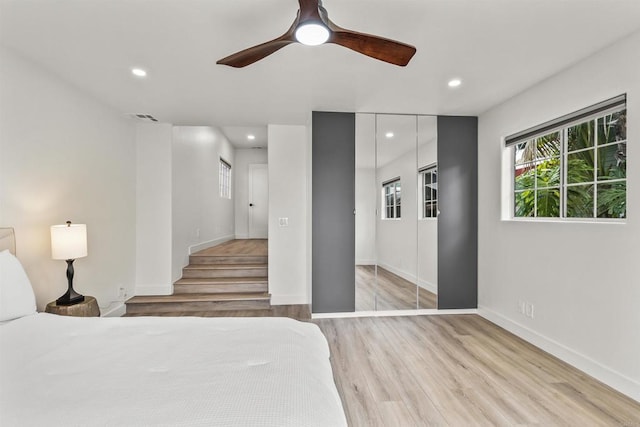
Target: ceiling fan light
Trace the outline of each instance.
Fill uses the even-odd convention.
[[[295,37],[297,41],[303,44],[311,46],[321,45],[327,41],[329,37],[329,33],[328,29],[324,26],[320,24],[314,23],[309,23],[300,26],[296,29],[295,33]]]

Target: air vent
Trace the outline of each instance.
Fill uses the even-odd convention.
[[[159,122],[156,118],[149,114],[129,114],[130,117],[139,121],[148,122]]]

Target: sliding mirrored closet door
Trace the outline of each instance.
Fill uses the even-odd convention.
[[[408,115],[370,114],[356,114],[356,121],[356,285],[356,311],[387,310],[405,310],[421,308],[436,308],[437,279],[437,169],[437,122],[436,117]]]
[[[417,116],[418,136],[417,161],[418,203],[417,250],[417,263],[418,309],[437,308],[438,278],[438,228],[437,217],[439,213],[438,206],[437,121],[437,116]]]

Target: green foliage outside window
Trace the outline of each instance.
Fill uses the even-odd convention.
[[[626,109],[530,140],[517,146],[515,150],[514,217],[561,217],[562,194],[560,185],[563,165],[561,159],[565,159],[567,165],[564,180],[566,191],[565,218],[626,218]],[[561,136],[565,130],[567,156],[561,156]]]

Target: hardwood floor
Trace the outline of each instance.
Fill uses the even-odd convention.
[[[378,280],[376,286],[374,265],[356,265],[356,294],[355,299],[356,311],[391,310],[401,310],[437,308],[437,295],[419,287],[416,291],[416,285],[390,272],[382,267],[378,267]],[[374,295],[378,303],[374,302]],[[418,299],[418,305],[415,304]]]
[[[207,249],[196,252],[195,255],[202,255],[221,256],[241,254],[247,256],[268,256],[268,239],[241,239],[239,240],[231,240]]]
[[[564,426],[640,426],[640,403],[632,400],[476,315],[439,315],[433,316],[331,319],[315,320],[328,339],[335,380],[350,426],[513,426],[517,425]]]

